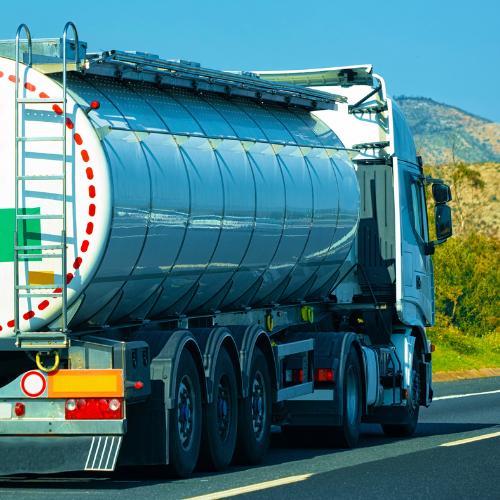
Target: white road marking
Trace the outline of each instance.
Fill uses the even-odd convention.
[[[476,393],[465,394],[457,395],[443,396],[441,397],[433,398],[433,401],[449,399],[461,398],[465,397],[492,394],[496,393],[500,393],[500,390],[494,390],[496,391],[491,391]]]
[[[500,432],[496,432],[494,433],[488,434],[465,439],[446,443],[439,445],[442,446],[454,446],[468,443],[482,440],[500,436]]]
[[[184,500],[215,500],[261,490],[283,485],[301,481],[308,479],[308,478],[314,474],[303,474],[305,475],[300,475],[288,477],[271,481],[264,482],[246,486],[199,496],[188,498]]]

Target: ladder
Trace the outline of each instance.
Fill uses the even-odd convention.
[[[73,23],[69,22],[65,26],[63,34],[63,98],[19,98],[19,78],[20,56],[19,43],[20,33],[24,29],[27,35],[28,55],[28,66],[32,67],[32,41],[29,29],[24,23],[19,26],[16,35],[15,88],[15,222],[14,245],[14,330],[16,337],[16,345],[21,348],[34,349],[46,348],[50,349],[67,347],[68,320],[67,313],[67,277],[66,212],[66,146],[67,136],[66,129],[67,83],[67,73],[66,40],[69,27],[73,30],[75,46],[75,59],[77,71],[80,67],[79,46],[77,30]],[[20,332],[20,298],[37,298],[62,297],[60,332]],[[27,104],[62,104],[63,109],[62,118],[62,135],[55,137],[31,137],[19,135],[20,109]],[[19,152],[26,142],[35,142],[53,141],[61,142],[62,147],[62,171],[60,175],[24,175]],[[31,180],[43,181],[48,180],[57,180],[62,182],[62,213],[56,214],[30,214],[22,213],[24,204],[22,198],[24,189],[20,189],[20,183]],[[19,224],[31,219],[58,219],[62,221],[61,239],[59,243],[47,245],[37,245],[19,244]],[[45,258],[60,259],[61,269],[61,283],[29,285],[21,285],[19,266],[32,259],[47,259]],[[44,253],[45,250],[55,251],[58,253]],[[43,293],[30,293],[38,289]],[[38,253],[27,253],[32,250]]]

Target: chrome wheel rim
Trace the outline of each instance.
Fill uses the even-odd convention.
[[[194,398],[195,398],[193,385],[191,379],[185,374],[180,381],[177,398],[178,433],[181,445],[184,450],[189,450],[193,442],[194,432]]]
[[[252,385],[252,418],[254,435],[257,441],[261,440],[264,434],[267,422],[267,411],[266,388],[263,376],[261,372],[256,372]]]
[[[229,438],[232,421],[231,402],[232,404],[229,381],[228,377],[224,374],[219,381],[217,395],[217,416],[218,428],[221,442],[225,444]]]
[[[350,365],[346,375],[346,405],[348,421],[350,425],[354,425],[356,421],[357,417],[358,405],[358,391],[357,376],[354,367]]]

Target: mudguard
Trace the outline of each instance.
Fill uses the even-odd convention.
[[[202,356],[195,336],[189,330],[178,330],[169,332],[147,331],[139,332],[131,336],[129,340],[144,340],[151,348],[151,397],[147,399],[145,403],[128,406],[127,418],[128,422],[128,433],[125,435],[119,459],[121,465],[169,464],[169,425],[168,410],[175,408],[175,390],[177,379],[177,368],[183,350],[187,349],[193,357],[199,377],[202,402],[207,402],[207,388]]]
[[[194,335],[203,354],[203,363],[206,377],[207,395],[206,399],[208,403],[212,402],[213,398],[215,371],[220,349],[223,345],[231,359],[236,376],[238,397],[242,396],[242,379],[237,347],[234,339],[230,331],[224,327],[213,328],[191,329],[190,332]]]
[[[249,390],[249,377],[253,352],[256,345],[260,348],[267,362],[271,379],[271,383],[273,395],[277,390],[277,380],[276,365],[272,351],[271,342],[265,330],[259,325],[253,325],[251,326],[229,326],[228,328],[232,334],[239,352],[239,357],[242,379],[242,397],[247,397]]]

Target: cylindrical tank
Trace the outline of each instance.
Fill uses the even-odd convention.
[[[20,284],[52,284],[67,280],[72,330],[88,325],[113,324],[134,320],[224,311],[289,302],[327,293],[355,238],[359,214],[359,189],[353,165],[334,132],[305,108],[265,104],[252,100],[157,86],[147,83],[68,73],[67,117],[67,269],[62,270],[59,258],[31,258],[19,265]],[[0,95],[2,167],[0,171],[1,283],[0,335],[12,335],[14,302],[13,232],[14,228],[14,120],[15,62],[0,57]],[[62,214],[62,182],[55,180],[25,180],[20,182],[20,214]],[[62,142],[22,142],[19,175],[61,175]],[[24,104],[19,106],[19,134],[28,137],[61,135],[63,123],[59,105]],[[61,315],[61,299],[36,297],[20,298],[21,331],[40,331]],[[60,75],[45,75],[21,65],[19,88],[21,97],[62,97]],[[61,220],[34,219],[20,222],[20,244],[49,245],[60,241]],[[101,108],[84,113],[92,101],[98,101]]]

